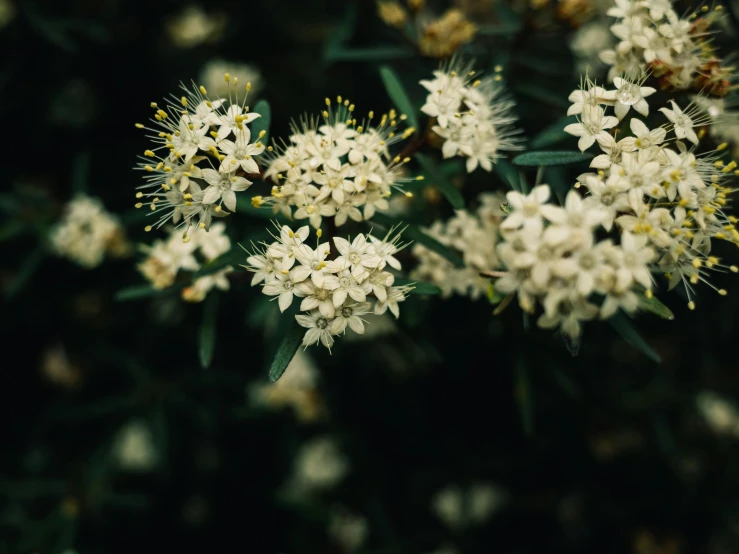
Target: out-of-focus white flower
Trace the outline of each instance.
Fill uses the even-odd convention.
[[[158,457],[150,427],[145,421],[132,421],[122,428],[113,447],[114,457],[119,467],[123,470],[141,472],[149,471],[157,465]]]
[[[106,253],[114,255],[125,255],[128,251],[123,228],[117,217],[107,212],[98,198],[94,198],[83,195],[78,195],[66,205],[61,219],[51,232],[50,239],[53,249],[58,255],[66,257],[87,268],[94,268],[102,262]]]
[[[250,387],[249,393],[251,398],[257,405],[266,406],[273,409],[278,409],[284,406],[288,406],[292,408],[298,420],[303,423],[311,423],[320,419],[323,414],[323,407],[318,387],[318,370],[310,355],[302,350],[298,350],[286,369],[284,374],[277,382],[266,384],[261,383]]]
[[[337,485],[346,475],[350,469],[348,461],[340,451],[335,441],[330,437],[319,437],[303,445],[297,454],[294,464],[293,475],[288,487],[289,492],[298,496],[327,490]]]
[[[177,15],[171,17],[166,24],[166,29],[170,39],[175,46],[186,49],[195,47],[204,43],[218,40],[222,34],[225,27],[226,19],[223,13],[212,14],[205,12],[201,7],[194,5],[189,5]]]
[[[241,84],[251,83],[251,89],[250,94],[254,97],[258,96],[264,85],[264,80],[261,72],[258,67],[248,64],[220,59],[212,59],[205,64],[200,74],[200,81],[205,87],[214,97],[227,99],[229,94],[229,83],[225,81],[224,74],[229,74],[234,84],[243,83]]]
[[[437,492],[432,501],[432,510],[450,529],[458,529],[483,523],[504,506],[507,501],[508,494],[498,487],[488,483],[478,483],[467,488],[451,485]]]
[[[16,9],[14,4],[12,0],[0,0],[0,28],[4,27],[10,23],[15,17],[16,13]]]
[[[500,76],[483,80],[474,80],[475,72],[469,67],[452,61],[433,73],[434,79],[420,81],[421,85],[429,91],[425,104],[421,109],[424,113],[436,119],[437,124],[431,129],[443,139],[442,154],[446,159],[458,155],[467,158],[466,166],[469,173],[479,166],[488,171],[492,171],[493,165],[503,152],[521,149],[517,130],[512,127],[517,118],[511,114],[514,104],[505,92],[500,82]]]
[[[734,438],[739,438],[739,412],[733,404],[715,393],[708,391],[703,391],[697,396],[696,401],[698,410],[711,428],[715,433],[720,434],[728,435]]]
[[[650,73],[659,79],[663,88],[687,89],[691,87],[721,96],[727,94],[730,84],[731,68],[722,67],[710,42],[710,26],[719,14],[722,7],[718,5],[712,13],[698,18],[694,15],[683,18],[674,11],[671,2],[663,0],[644,2],[616,0],[615,6],[608,10],[608,16],[615,17],[617,21],[609,28],[618,41],[615,47],[607,47],[600,52],[600,59],[610,67],[609,80],[613,80],[625,73]]]
[[[210,291],[214,289],[225,291],[230,290],[230,284],[227,275],[233,271],[233,267],[228,266],[214,273],[197,278],[190,286],[182,290],[182,298],[189,302],[202,302]]]
[[[605,65],[599,57],[600,52],[612,47],[615,40],[606,22],[597,19],[583,25],[576,30],[570,41],[570,48],[573,53],[578,59],[578,64],[577,71],[579,74],[586,73],[594,74]]]
[[[495,270],[499,264],[495,247],[497,242],[499,225],[504,215],[500,207],[505,198],[499,193],[484,193],[478,197],[479,206],[476,211],[458,210],[453,217],[445,222],[438,221],[424,231],[443,244],[452,248],[460,253],[464,261],[464,267],[458,267],[442,256],[420,244],[414,244],[412,252],[419,262],[418,266],[411,271],[410,278],[433,283],[441,289],[443,297],[448,297],[455,293],[468,296],[474,300],[486,295],[489,289],[489,280],[480,276],[480,272]]]
[[[369,533],[369,528],[367,520],[362,515],[357,515],[340,508],[333,511],[329,524],[328,533],[331,538],[340,546],[343,552],[353,552],[359,549],[365,542]]]

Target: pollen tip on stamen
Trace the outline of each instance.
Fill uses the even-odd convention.
[[[144,205],[140,202],[135,204],[135,208],[139,209],[140,208]]]
[[[323,233],[321,229],[320,228],[316,230],[316,234],[317,238],[321,238]]]
[[[688,308],[692,311],[693,309],[694,311],[696,306],[694,301],[690,301],[689,303],[688,301]]]
[[[230,82],[230,75],[227,71],[225,74],[224,72],[224,79],[226,83]]]
[[[152,230],[152,226],[147,226],[144,228],[145,232],[150,232]]]
[[[408,198],[412,198],[413,197],[413,193],[409,191],[407,191],[403,194]]]
[[[199,88],[200,92],[204,95],[207,95],[207,91],[205,87],[202,84]]]
[[[724,296],[725,296],[729,293],[724,289],[719,289],[718,291],[719,295]]]

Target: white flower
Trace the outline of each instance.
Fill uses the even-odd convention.
[[[649,107],[645,98],[657,92],[655,88],[641,86],[641,83],[646,76],[635,82],[619,77],[614,78],[613,82],[617,89],[615,96],[616,100],[614,111],[619,120],[623,119],[632,106],[640,115],[647,116],[649,112]]]
[[[218,139],[222,141],[232,133],[237,135],[239,131],[246,130],[245,126],[261,116],[257,113],[252,112],[248,113],[244,113],[244,108],[237,104],[231,104],[224,114],[219,115],[219,128],[217,132]]]
[[[278,304],[281,312],[284,312],[292,303],[295,296],[300,296],[301,294],[296,285],[302,281],[296,273],[299,268],[294,268],[287,273],[283,271],[274,274],[274,280],[265,283],[262,290],[264,294],[271,296],[278,296]]]
[[[414,288],[411,286],[406,286],[396,287],[392,286],[387,289],[385,300],[380,299],[378,294],[378,301],[375,305],[374,311],[375,315],[381,315],[388,309],[397,319],[400,315],[398,304],[404,301],[409,293]]]
[[[581,114],[586,109],[595,108],[601,105],[613,105],[615,95],[614,91],[608,91],[602,87],[596,85],[588,79],[580,89],[574,91],[569,95],[568,99],[572,104],[567,111],[567,115],[574,115]]]
[[[699,140],[693,128],[693,122],[691,118],[687,113],[683,112],[675,102],[671,99],[672,110],[665,108],[660,108],[659,111],[663,113],[673,125],[673,129],[676,136],[679,140],[685,138],[695,144],[699,144]]]
[[[183,157],[185,162],[189,161],[196,155],[199,150],[208,151],[216,145],[214,140],[206,135],[210,127],[206,124],[196,127],[190,122],[188,117],[183,116],[180,120],[179,129],[179,133],[172,137],[173,150],[171,160],[174,161],[179,157]]]
[[[301,266],[295,268],[296,274],[300,276],[297,279],[301,281],[310,277],[314,284],[319,287],[323,287],[323,282],[326,275],[335,269],[327,264],[326,259],[330,251],[330,243],[324,243],[319,245],[315,250],[306,244],[302,244],[295,249],[294,254]]]
[[[307,281],[300,283],[297,287],[303,297],[300,307],[300,311],[311,311],[317,309],[325,317],[330,319],[334,317],[335,311],[333,296],[333,290],[338,287],[338,280],[332,275],[328,275],[324,280],[322,287],[318,287],[311,281]]]
[[[646,245],[648,238],[644,235],[634,235],[625,231],[621,236],[621,247],[623,254],[618,272],[620,281],[622,279],[621,274],[625,272],[635,281],[646,289],[651,289],[652,281],[647,265],[654,257],[654,250]]]
[[[332,320],[327,318],[317,311],[315,311],[307,315],[300,314],[295,316],[298,323],[303,327],[308,329],[305,334],[302,342],[304,346],[320,343],[330,350],[334,343],[331,330]]]
[[[646,150],[659,145],[664,141],[666,134],[666,130],[661,127],[651,130],[640,120],[636,118],[632,118],[630,121],[630,127],[636,138],[634,145],[640,149]]]
[[[225,233],[225,224],[221,223],[217,223],[211,226],[207,233],[201,233],[197,234],[194,243],[200,250],[201,254],[205,257],[206,261],[210,261],[229,251],[231,247],[231,243],[229,237]]]
[[[268,250],[260,254],[253,254],[247,258],[247,266],[242,266],[255,273],[251,281],[252,286],[263,282],[266,284],[275,280],[277,274],[290,270],[295,261],[295,257],[274,257]]]
[[[204,192],[202,200],[202,204],[214,204],[220,199],[232,213],[236,210],[236,197],[235,192],[247,190],[252,183],[243,177],[238,176],[234,173],[220,173],[212,169],[204,169],[202,173],[205,180],[209,185]]]
[[[249,144],[251,134],[247,126],[235,132],[235,142],[227,139],[221,140],[218,144],[219,149],[227,155],[221,163],[219,171],[227,174],[235,171],[239,168],[243,169],[246,173],[259,173],[259,168],[253,157],[261,154],[265,151],[265,146],[259,142]]]
[[[578,144],[579,150],[584,151],[594,144],[596,140],[608,135],[607,130],[617,125],[619,121],[615,116],[606,116],[604,110],[600,106],[584,108],[578,123],[570,124],[565,127],[564,131],[569,134],[580,137]]]
[[[383,260],[376,252],[367,241],[364,235],[358,234],[351,243],[345,239],[338,237],[334,237],[333,241],[340,255],[332,262],[335,268],[340,269],[350,269],[353,277],[359,281],[364,281],[369,274],[368,270],[377,268]]]
[[[365,314],[370,313],[370,303],[366,302],[362,302],[343,306],[337,311],[336,315],[331,324],[331,334],[338,335],[344,333],[348,325],[355,333],[364,334],[364,323],[360,316]]]
[[[542,208],[546,203],[550,195],[550,188],[546,185],[541,185],[536,187],[527,195],[515,191],[511,191],[506,194],[507,201],[513,211],[506,218],[501,227],[506,230],[511,230],[516,229],[522,226],[527,227],[539,228],[542,224]]]

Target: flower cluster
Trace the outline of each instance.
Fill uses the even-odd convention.
[[[321,119],[304,117],[299,123],[293,122],[290,143],[274,150],[270,147],[269,165],[264,176],[274,182],[270,198],[252,197],[253,206],[272,206],[274,211],[298,219],[306,219],[315,228],[319,228],[324,217],[332,217],[337,226],[341,226],[349,219],[359,221],[370,219],[377,210],[384,211],[389,209],[388,199],[392,188],[401,188],[409,179],[404,177],[404,165],[411,159],[391,156],[389,147],[413,134],[414,128],[408,128],[400,134],[396,133],[397,125],[406,118],[392,110],[373,123],[374,113],[370,111],[367,118],[358,125],[353,113],[355,108],[348,100],[338,97],[335,105],[328,99]]]
[[[654,258],[654,250],[647,245],[647,236],[623,232],[620,246],[608,239],[596,241],[595,230],[606,221],[606,211],[593,199],[582,200],[577,191],[571,190],[567,195],[564,207],[547,204],[551,192],[547,185],[536,186],[528,195],[513,191],[506,194],[511,211],[501,225],[502,240],[497,247],[497,253],[507,272],[495,282],[496,289],[502,293],[517,293],[520,306],[527,312],[534,313],[537,300],[542,305],[544,312],[538,319],[539,326],[546,328],[559,326],[564,334],[576,339],[580,333],[580,322],[600,317],[604,319],[611,316],[620,308],[628,312],[634,312],[638,306],[640,290],[651,291],[651,278],[648,265]]]
[[[410,27],[415,27],[420,32],[411,34],[407,32],[406,37],[416,43],[420,52],[424,56],[439,58],[447,58],[456,52],[461,46],[472,41],[477,33],[478,28],[468,17],[463,10],[455,8],[446,11],[439,17],[426,8],[424,0],[407,0],[408,10],[396,0],[378,0],[377,7],[379,16],[387,25],[403,31]]]
[[[720,5],[711,14],[708,7],[702,8],[703,18],[694,14],[688,19],[683,19],[674,11],[670,0],[615,0],[615,6],[608,10],[608,15],[618,19],[610,28],[619,41],[615,48],[604,50],[599,57],[610,67],[609,80],[626,73],[649,72],[660,79],[664,88],[704,90],[713,95],[722,96],[728,93],[731,87],[729,69],[721,66],[708,39],[710,26],[721,11]]]
[[[150,125],[136,124],[138,128],[146,129],[154,145],[151,150],[146,150],[137,168],[145,173],[145,184],[140,187],[138,209],[146,204],[155,213],[163,212],[155,224],[157,228],[170,221],[185,226],[184,240],[189,240],[193,228],[210,229],[212,218],[225,216],[236,209],[236,192],[245,190],[253,183],[244,176],[260,172],[255,158],[264,152],[265,147],[259,140],[264,134],[253,138],[248,125],[260,115],[249,111],[246,101],[251,86],[247,82],[246,93],[240,101],[237,90],[238,80],[225,73],[224,77],[230,86],[229,99],[209,100],[205,87],[188,89],[183,86],[187,96],[167,99],[165,109],[152,102],[155,112]]]
[[[52,247],[57,254],[68,258],[86,268],[94,268],[102,262],[106,253],[116,256],[123,256],[128,253],[129,248],[126,242],[123,228],[117,217],[107,212],[99,199],[94,198],[83,195],[78,195],[65,206],[61,220],[51,232],[50,239]]]
[[[205,264],[231,249],[230,238],[224,234],[225,224],[216,222],[211,228],[209,233],[197,233],[194,240],[183,242],[177,231],[173,230],[167,240],[157,240],[153,244],[141,247],[146,257],[138,266],[139,270],[155,289],[163,289],[173,285],[180,270],[196,272]],[[227,266],[219,271],[196,278],[191,284],[182,290],[182,299],[193,302],[201,302],[212,289],[229,290],[229,282],[227,276],[234,268]]]
[[[645,98],[655,90],[623,78],[615,78],[616,91],[607,91],[590,82],[569,97],[574,103],[571,112],[579,113],[580,123],[569,125],[565,130],[580,137],[580,148],[585,150],[597,142],[602,153],[593,159],[591,166],[598,173],[586,173],[577,180],[590,191],[589,201],[599,204],[606,214],[602,224],[609,230],[614,222],[622,230],[648,241],[659,255],[653,271],[667,274],[671,289],[682,281],[692,309],[693,286],[700,281],[707,282],[708,270],[737,270],[733,265],[729,269],[710,253],[712,239],[723,239],[739,244],[739,232],[735,228],[736,218],[726,213],[730,188],[727,183],[737,168],[736,162],[725,163],[719,158],[726,145],[705,154],[695,154],[702,134],[695,130],[708,119],[693,103],[683,110],[675,101],[659,110],[666,120],[661,126],[649,128],[642,117],[649,112]],[[632,134],[619,140],[603,129],[617,127]],[[617,117],[605,115],[609,104],[613,105]],[[627,125],[625,115],[632,113]]]
[[[317,243],[315,250],[308,245],[309,227],[305,226],[295,231],[284,225],[272,244],[263,244],[263,249],[248,257],[246,268],[254,273],[251,286],[262,284],[263,294],[276,297],[281,311],[285,311],[296,297],[301,298],[300,310],[307,313],[295,316],[298,323],[307,329],[303,341],[304,346],[320,343],[330,349],[334,342],[333,337],[345,333],[347,328],[359,334],[364,334],[364,322],[361,316],[368,313],[383,314],[388,310],[399,318],[399,305],[413,287],[409,285],[394,286],[395,278],[386,268],[400,269],[400,263],[394,255],[406,245],[400,242],[400,233],[393,235],[394,228],[382,239],[360,234],[351,241],[336,236],[333,241],[340,256],[329,260],[330,243]]]
[[[419,262],[418,266],[409,274],[412,279],[431,282],[441,288],[443,297],[448,297],[454,293],[468,296],[473,300],[485,295],[489,287],[489,280],[479,274],[493,270],[499,265],[496,249],[498,230],[503,214],[500,207],[505,198],[500,194],[485,193],[479,196],[479,206],[476,211],[458,210],[453,217],[446,221],[436,221],[425,232],[443,244],[459,252],[464,262],[464,267],[457,267],[446,258],[420,244],[414,244],[412,252]]]
[[[446,159],[457,155],[467,157],[467,171],[472,172],[479,166],[489,172],[503,151],[520,149],[517,131],[512,126],[516,119],[511,112],[514,104],[500,84],[500,76],[479,80],[475,80],[475,72],[468,66],[463,67],[455,61],[433,73],[434,79],[419,82],[429,93],[421,110],[437,120],[432,129],[434,133],[443,139],[442,154]]]

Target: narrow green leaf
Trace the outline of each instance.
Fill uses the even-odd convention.
[[[418,119],[412,104],[400,80],[392,69],[387,66],[380,66],[380,74],[387,92],[389,96],[401,114],[406,115],[409,123],[412,127],[418,129]]]
[[[509,187],[516,191],[520,191],[519,184],[519,172],[507,159],[499,158],[495,164],[494,170]]]
[[[217,331],[218,299],[217,293],[210,293],[204,302],[203,319],[199,332],[199,344],[198,346],[201,365],[206,370],[210,365],[214,354]]]
[[[325,57],[326,61],[383,61],[395,59],[404,59],[413,57],[415,55],[413,51],[409,49],[395,46],[378,46],[371,48],[339,48],[326,52]]]
[[[634,327],[628,317],[623,312],[619,312],[608,320],[610,324],[627,343],[655,362],[661,363],[661,359],[658,353],[645,341]]]
[[[536,152],[529,152],[520,155],[513,159],[513,164],[517,166],[532,167],[542,167],[568,165],[583,163],[592,159],[594,157],[590,154],[573,151],[540,151]]]
[[[455,210],[464,209],[465,205],[464,199],[461,193],[436,165],[434,161],[429,157],[418,152],[415,157],[421,167],[426,178],[437,187],[455,209]]]
[[[638,294],[639,308],[645,311],[648,311],[664,319],[670,320],[674,320],[674,315],[671,310],[655,297],[648,298],[643,294]]]
[[[281,377],[300,346],[305,332],[305,330],[296,323],[298,322],[293,322],[284,336],[278,348],[269,370],[269,380],[274,383]]]
[[[416,242],[435,252],[448,260],[458,267],[464,267],[464,262],[461,256],[448,246],[444,245],[423,231],[417,226],[408,224],[403,233],[403,237]],[[373,218],[374,222],[387,229],[395,225],[403,225],[403,221],[398,221],[385,214],[380,213],[376,213]]]
[[[222,254],[216,258],[206,263],[197,271],[193,275],[193,280],[216,272],[229,266],[236,266],[240,263],[242,263],[246,256],[246,254],[241,248],[237,247]]]
[[[330,37],[326,42],[323,54],[324,61],[330,61],[329,58],[345,44],[351,37],[354,32],[358,19],[358,7],[356,2],[352,2],[347,4],[346,10],[342,19],[331,32]]]
[[[442,293],[441,289],[437,286],[431,283],[413,280],[397,277],[394,280],[394,286],[412,285],[414,288],[411,292],[412,294],[423,295],[437,295]]]
[[[530,143],[530,147],[536,149],[547,147],[558,143],[572,136],[564,132],[564,127],[569,124],[577,122],[575,116],[566,116],[554,122],[539,133]]]
[[[12,281],[5,291],[6,298],[11,298],[20,292],[27,282],[32,276],[42,261],[46,254],[42,248],[38,247],[29,254],[21,264]]]
[[[143,298],[149,298],[161,294],[168,289],[156,289],[150,285],[136,285],[119,290],[115,293],[114,298],[117,301],[124,301],[135,300]]]
[[[27,225],[23,221],[17,220],[11,220],[4,225],[0,226],[0,242],[12,239],[17,236],[21,235],[27,229]]]
[[[91,157],[89,152],[82,152],[76,156],[73,164],[71,181],[72,189],[75,193],[87,193],[89,186],[89,177],[91,161]]]
[[[257,103],[252,111],[259,114],[261,116],[252,122],[250,127],[251,133],[251,142],[257,142],[260,132],[265,130],[265,135],[260,140],[266,146],[269,140],[269,134],[271,122],[271,109],[269,103],[264,99],[257,101]]]

